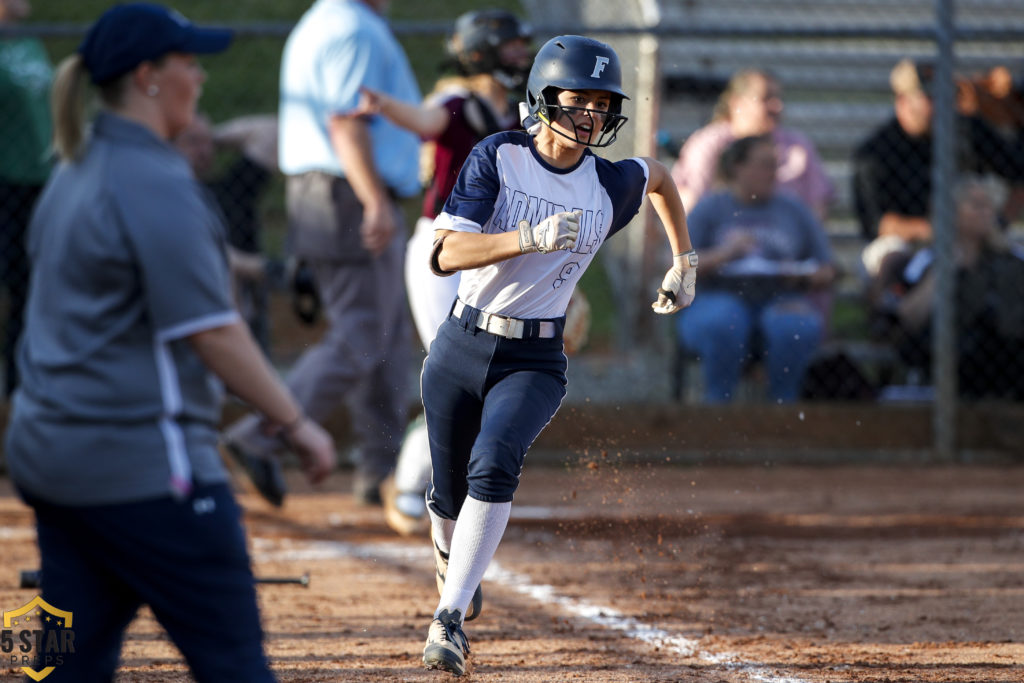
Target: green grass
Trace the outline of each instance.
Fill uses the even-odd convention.
[[[279,63],[285,37],[254,37],[241,35],[227,52],[203,60],[209,76],[202,105],[217,120],[246,113],[275,110],[277,105]],[[230,3],[205,0],[177,0],[172,6],[199,24],[293,24],[311,4],[308,0],[240,0]],[[482,7],[502,7],[523,16],[518,0],[493,0],[483,3],[477,0],[393,0],[388,18],[395,22],[426,22],[451,26],[461,13]],[[65,23],[86,25],[94,20],[112,3],[107,0],[64,0],[34,3],[29,23]],[[444,56],[444,34],[400,37],[423,91],[428,92],[439,74],[438,67]],[[52,60],[56,63],[73,51],[80,38],[55,38],[45,40]]]

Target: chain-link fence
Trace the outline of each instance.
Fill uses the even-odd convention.
[[[720,307],[686,312],[669,321],[647,314],[647,303],[667,263],[662,232],[648,212],[602,251],[602,259],[583,282],[595,311],[591,348],[658,350],[676,397],[688,400],[851,399],[881,401],[935,401],[936,387],[957,379],[954,398],[1019,401],[1024,390],[1024,283],[1021,238],[1024,197],[1024,4],[1011,0],[904,0],[523,0],[519,2],[396,2],[392,3],[393,23],[427,92],[437,77],[444,35],[460,11],[497,5],[513,10],[532,23],[536,45],[561,32],[585,33],[612,43],[623,60],[629,122],[610,156],[654,155],[670,167],[683,195],[704,260],[697,297]],[[198,3],[191,17],[236,26],[239,35],[230,52],[205,62],[210,75],[201,105],[210,118],[217,153],[205,159],[205,170],[242,253],[257,279],[243,282],[251,318],[271,352],[283,357],[299,345],[288,303],[282,316],[274,311],[275,296],[299,279],[286,268],[283,182],[271,163],[252,154],[253,139],[222,125],[238,117],[276,112],[277,74],[283,41],[306,2],[278,3],[271,9],[243,1],[229,11]],[[48,170],[39,163],[48,131],[38,95],[48,64],[71,52],[83,27],[89,16],[78,2],[62,16],[58,3],[48,3],[42,21],[4,27],[0,59],[0,182],[0,254],[4,277],[4,332],[15,333],[27,272],[20,244],[26,211]],[[721,152],[740,138],[769,133],[777,160],[775,189],[752,200],[742,181],[757,164],[743,155],[724,177],[719,166]],[[796,196],[810,221],[796,229],[789,198]],[[945,347],[934,339],[948,317],[954,334]],[[815,249],[816,231],[823,232],[828,258]],[[939,174],[944,148],[949,150],[953,168]],[[834,264],[835,278],[819,270],[822,263]],[[700,332],[687,340],[688,326]]]
[[[951,353],[959,398],[1020,401],[1023,385],[1021,296],[1021,189],[1024,178],[1024,6],[1003,0],[963,0],[957,3],[772,0],[634,2],[615,5],[585,0],[569,3],[525,2],[541,25],[570,28],[582,16],[587,30],[613,42],[632,64],[636,140],[619,154],[644,153],[652,149],[672,168],[691,216],[691,230],[710,255],[744,231],[754,243],[729,253],[727,265],[702,269],[697,304],[662,332],[674,349],[673,394],[693,400],[802,398],[935,401],[935,317],[952,316],[955,330]],[[777,153],[777,188],[799,196],[821,220],[839,275],[825,293],[812,278],[799,277],[810,251],[784,242],[800,239],[781,217],[764,212],[771,203],[736,200],[745,188],[716,176],[718,156],[735,138],[772,132]],[[653,230],[640,242],[613,246],[625,329],[644,330],[643,294],[661,274],[645,250],[658,240]],[[819,314],[824,330],[806,321],[789,330],[772,309],[785,293],[785,306]],[[953,263],[952,291],[937,299],[938,264],[948,257]],[[937,177],[936,143],[950,143],[952,171]],[[934,238],[948,218],[949,247]],[[948,103],[938,96],[941,79],[952,85]],[[947,111],[956,117],[947,133],[938,124]],[[949,207],[932,208],[933,199],[949,199]],[[659,71],[654,79],[645,71],[653,61]],[[952,40],[943,52],[944,30]],[[785,377],[795,369],[801,380]]]
[[[834,190],[822,222],[841,270],[825,314],[831,321],[800,382],[802,396],[935,402],[937,448],[948,456],[955,436],[946,426],[955,421],[956,410],[979,411],[977,400],[1021,400],[1024,366],[1019,351],[1024,332],[1021,306],[1021,194],[1024,165],[1024,5],[996,0],[870,2],[777,0],[770,2],[661,2],[660,24],[665,91],[660,117],[670,143],[666,156],[699,137],[702,126],[715,117],[723,84],[744,68],[767,71],[776,80],[784,107],[779,125],[806,136],[820,157]],[[796,158],[777,133],[778,184],[800,194],[815,209],[811,183],[799,181]],[[743,372],[766,364],[769,383],[779,373],[755,328]],[[760,109],[733,101],[732,133],[764,131],[755,122]],[[730,223],[751,229],[743,220],[725,218],[718,234]],[[747,89],[748,97],[766,96],[765,90]],[[757,285],[747,300],[765,296]]]

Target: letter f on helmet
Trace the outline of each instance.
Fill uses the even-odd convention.
[[[606,66],[609,62],[609,58],[605,56],[596,56],[594,69],[591,75],[591,78],[600,78],[600,77]]]

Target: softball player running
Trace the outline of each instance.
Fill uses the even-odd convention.
[[[474,146],[438,219],[429,264],[442,276],[464,270],[456,298],[432,345],[422,371],[421,387],[432,462],[432,476],[427,495],[441,594],[424,648],[423,664],[459,675],[465,672],[469,644],[462,627],[467,610],[480,611],[479,584],[505,530],[526,451],[555,413],[565,394],[567,361],[563,351],[564,314],[572,291],[604,241],[631,221],[648,193],[665,227],[674,258],[653,306],[656,313],[671,314],[690,304],[694,298],[697,258],[692,250],[680,197],[665,166],[652,158],[632,158],[612,164],[589,150],[610,144],[627,118],[622,115],[621,67],[616,53],[606,44],[582,36],[559,36],[546,43],[536,56],[527,83],[528,130],[495,134]]]
[[[427,186],[421,215],[407,247],[405,274],[407,292],[419,338],[428,351],[437,330],[449,312],[458,288],[458,277],[441,278],[431,273],[428,265],[433,236],[433,223],[454,185],[460,169],[475,144],[492,133],[517,128],[520,124],[510,91],[521,92],[532,63],[528,28],[515,16],[503,10],[471,11],[457,18],[447,51],[459,75],[441,79],[422,106],[410,104],[366,88],[356,115],[380,114],[429,141],[420,157]],[[430,462],[425,425],[421,416],[409,427],[401,449],[394,474],[383,483],[382,495],[387,523],[402,535],[425,531],[426,512],[424,496],[430,476]]]

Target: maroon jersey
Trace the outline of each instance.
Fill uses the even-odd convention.
[[[516,107],[510,102],[508,118],[500,121],[488,102],[464,89],[460,88],[440,93],[434,96],[449,113],[449,125],[434,141],[434,172],[425,192],[422,216],[433,219],[439,214],[456,181],[463,164],[476,143],[494,133],[520,128],[520,124],[515,115]]]

